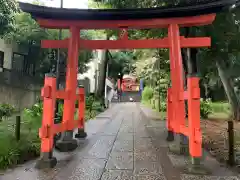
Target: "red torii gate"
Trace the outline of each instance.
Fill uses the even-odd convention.
[[[210,38],[206,37],[190,38],[181,37],[179,34],[179,27],[206,25],[212,23],[215,17],[215,14],[211,14],[194,17],[180,18],[158,19],[151,21],[100,21],[89,22],[85,21],[73,21],[51,20],[37,19],[41,27],[50,28],[56,28],[60,29],[69,27],[71,35],[69,39],[63,40],[42,40],[42,48],[68,48],[68,61],[66,81],[66,89],[63,93],[66,97],[57,97],[65,99],[64,100],[63,126],[62,131],[71,130],[79,126],[73,124],[74,117],[75,91],[77,87],[77,63],[79,54],[78,53],[80,48],[89,49],[122,49],[145,48],[170,48],[170,54],[171,76],[172,86],[168,91],[168,118],[167,123],[168,130],[177,133],[182,133],[188,136],[190,144],[189,149],[191,156],[196,157],[201,157],[202,153],[202,148],[200,126],[200,102],[199,77],[188,77],[188,91],[184,92],[182,72],[183,70],[182,63],[181,48],[205,47],[210,45]],[[79,38],[80,29],[119,28],[120,27],[163,28],[168,27],[168,37],[163,39],[139,40],[128,40],[127,36],[119,40],[85,40]],[[53,117],[54,102],[53,98],[50,106],[46,104],[46,100],[44,100],[44,116]],[[53,147],[51,142],[45,143],[45,138],[42,138],[42,152],[51,152]],[[189,121],[188,128],[185,124],[185,108],[184,99],[188,98],[189,105],[188,109],[189,113],[188,117]],[[51,129],[55,129],[51,122],[47,122]],[[43,124],[42,130],[47,126]],[[54,119],[50,118],[48,119],[51,121]],[[187,97],[183,98],[186,93]],[[43,94],[44,98],[47,94]],[[50,136],[53,137],[54,133]],[[46,120],[47,118],[42,119]]]
[[[83,127],[84,123],[83,117],[83,106],[79,105],[80,110],[78,122],[74,120],[75,102],[77,97],[83,102],[83,95],[76,96],[77,82],[77,70],[79,53],[79,49],[123,49],[146,48],[170,48],[170,58],[171,78],[172,86],[168,89],[167,120],[167,127],[169,132],[181,133],[189,137],[189,149],[191,157],[198,158],[202,156],[202,147],[200,125],[200,100],[199,77],[188,77],[187,92],[184,91],[183,82],[183,69],[181,52],[181,48],[209,47],[211,43],[210,37],[197,37],[187,38],[180,36],[179,29],[181,27],[201,26],[211,24],[215,18],[215,14],[202,15],[189,17],[167,18],[160,19],[126,20],[67,20],[43,18],[37,18],[37,21],[41,27],[53,29],[70,29],[70,38],[63,40],[42,40],[42,48],[68,48],[68,55],[66,77],[66,87],[64,91],[58,91],[56,88],[56,77],[46,77],[44,86],[42,90],[42,95],[44,99],[43,106],[43,115],[42,126],[40,130],[40,136],[42,140],[41,145],[41,150],[42,156],[39,162],[39,167],[47,166],[52,168],[56,163],[56,158],[52,157],[53,142],[53,138],[56,133]],[[139,29],[141,28],[168,28],[168,37],[161,39],[128,40],[127,29]],[[120,29],[120,36],[119,40],[88,40],[80,38],[80,30],[85,29]],[[62,123],[58,125],[53,123],[54,115],[55,102],[57,98],[64,99],[64,109]],[[188,98],[188,127],[186,127],[185,118],[185,107],[184,100]]]

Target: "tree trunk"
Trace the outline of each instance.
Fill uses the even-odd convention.
[[[203,83],[204,89],[204,98],[207,99],[209,98],[209,91],[208,84],[207,83]]]
[[[101,62],[99,68],[98,86],[97,91],[97,95],[101,100],[102,105],[104,105],[104,104],[105,86],[106,73],[108,60],[109,59],[108,56],[108,52],[109,51],[105,50],[102,55],[101,60]]]
[[[233,85],[232,80],[229,76],[226,71],[226,65],[223,59],[222,58],[218,58],[216,61],[216,65],[218,70],[218,73],[222,82],[223,86],[229,102],[231,106],[232,114],[232,118],[239,121],[240,119],[240,104],[237,96],[234,89]]]

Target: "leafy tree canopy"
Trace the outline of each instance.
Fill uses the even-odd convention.
[[[6,33],[12,31],[14,28],[14,15],[19,12],[19,10],[17,2],[14,0],[0,0],[0,37],[1,37]]]

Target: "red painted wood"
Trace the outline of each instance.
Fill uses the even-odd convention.
[[[187,87],[188,85],[188,96],[189,94],[188,101],[188,117],[189,137],[189,151],[192,157],[201,157],[202,155],[202,135],[200,129],[200,95],[201,94],[196,93],[197,91],[200,92],[199,85],[199,78],[197,77],[189,77]],[[196,95],[198,94],[198,98]]]
[[[174,130],[173,125],[173,111],[172,107],[173,109],[172,97],[171,99],[172,95],[172,89],[170,88],[168,88],[167,93],[167,117],[166,124],[167,128],[169,131],[173,131]]]
[[[162,39],[155,39],[135,40],[86,40],[80,39],[81,43],[79,48],[86,49],[140,49],[161,48],[169,48],[169,43],[168,38],[164,38]],[[207,47],[211,45],[211,39],[207,37],[186,38],[182,37],[180,39],[180,44],[182,48]],[[42,48],[68,48],[68,39],[64,39],[66,40],[42,40],[41,43]]]
[[[78,88],[79,96],[78,112],[78,121],[80,121],[80,126],[81,126],[80,128],[84,129],[85,127],[85,121],[84,117],[85,113],[85,95],[84,88],[80,87],[82,88]]]
[[[169,26],[168,33],[170,47],[169,51],[170,55],[171,77],[172,83],[172,87],[173,107],[173,118],[175,131],[178,133],[180,132],[180,126],[184,126],[185,124],[185,105],[184,100],[180,95],[180,93],[184,92],[183,83],[183,76],[182,78],[183,73],[183,69],[181,51],[180,36],[179,27],[177,24],[173,24]]]
[[[133,20],[116,20],[112,21],[108,20],[93,20],[83,21],[85,20],[79,21],[60,20],[42,19],[37,19],[37,21],[41,27],[53,29],[68,29],[73,26],[77,26],[81,29],[114,29],[122,27],[135,28],[139,29],[144,28],[144,29],[149,28],[165,28],[169,26],[171,24],[177,24],[182,27],[198,26],[211,24],[214,20],[216,15],[214,14],[210,14],[206,15],[197,16],[189,17],[169,18],[155,19]]]
[[[54,113],[56,98],[56,78],[50,77],[45,77],[44,87],[48,87],[47,88],[43,88],[45,92],[48,96],[49,97],[43,97],[43,109],[42,126],[39,130],[39,136],[42,137],[41,140],[41,152],[51,152],[53,148],[53,136],[49,130],[53,127],[54,123]],[[45,90],[48,89],[47,91]]]
[[[80,31],[79,29],[75,27],[71,27],[70,31],[71,35],[70,40],[69,38],[68,58],[67,62],[66,79],[66,86],[65,91],[69,91],[69,98],[64,100],[64,107],[62,123],[66,123],[67,127],[65,127],[69,130],[73,130],[69,127],[73,127],[74,121],[75,105],[76,99],[77,79],[77,72],[79,53],[79,42],[78,38],[80,35]]]

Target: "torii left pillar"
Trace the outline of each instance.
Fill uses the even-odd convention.
[[[77,148],[78,144],[76,139],[73,139],[74,120],[75,108],[76,97],[77,81],[77,70],[78,66],[79,50],[79,43],[80,31],[81,30],[76,27],[71,27],[70,29],[71,35],[68,46],[68,59],[67,63],[66,80],[66,88],[65,90],[68,95],[68,98],[64,100],[64,107],[63,118],[62,123],[66,125],[67,127],[67,131],[62,133],[61,138],[56,143],[56,149],[57,149],[62,152],[66,152],[71,151]]]

